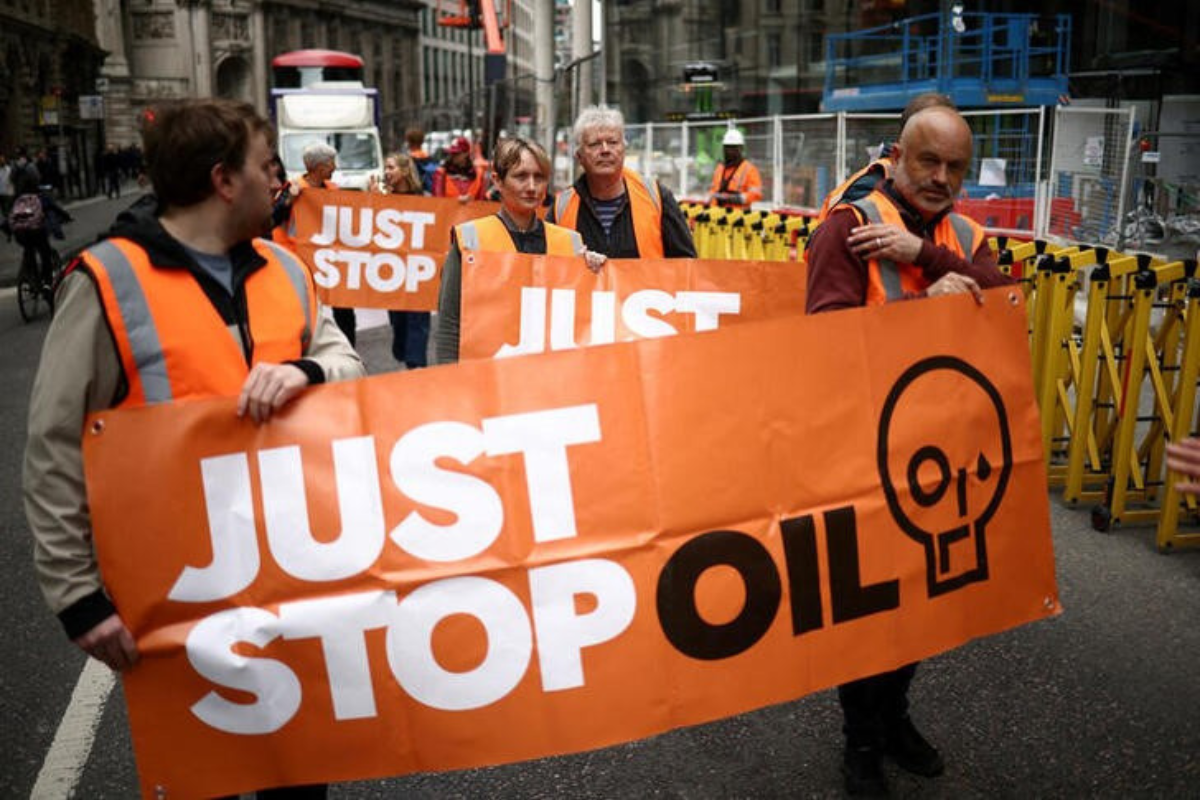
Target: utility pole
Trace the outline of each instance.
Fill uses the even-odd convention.
[[[592,13],[592,0],[575,0],[572,12],[572,60],[577,63],[576,74],[576,110],[593,104],[593,65],[591,59],[583,60],[593,53]]]
[[[534,11],[534,71],[536,78],[536,119],[541,142],[552,158],[555,152],[554,141],[556,115],[555,92],[554,0],[536,0]]]

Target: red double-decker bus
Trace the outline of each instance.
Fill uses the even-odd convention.
[[[278,89],[298,89],[322,82],[363,82],[364,60],[352,53],[320,49],[304,49],[281,54],[272,59],[272,86]]]

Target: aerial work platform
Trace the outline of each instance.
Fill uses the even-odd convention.
[[[826,39],[826,76],[822,106],[824,111],[900,111],[914,94],[937,91],[949,96],[959,108],[1054,106],[1067,94],[1071,25],[1070,15],[1043,16],[1034,14],[964,13],[958,4],[950,14],[930,14],[907,18],[882,26],[840,34],[830,34]]]

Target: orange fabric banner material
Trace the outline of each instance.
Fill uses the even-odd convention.
[[[972,639],[1059,613],[1046,484],[1019,291],[991,290],[981,308],[965,295],[739,325],[701,336],[676,336],[506,360],[485,360],[316,387],[263,427],[235,418],[233,398],[101,413],[89,421],[84,457],[97,547],[107,586],[144,656],[123,678],[143,791],[175,798],[232,793],[259,787],[463,768],[595,748],[747,711],[930,656]]]
[[[599,273],[593,274],[580,258],[509,253],[464,252],[461,310],[460,359],[502,357],[715,329],[729,324],[805,312],[805,277],[804,266],[793,262],[680,259],[616,259],[608,261]]]
[[[294,249],[312,270],[321,300],[331,306],[407,310],[433,310],[437,308],[441,266],[450,247],[451,228],[460,223],[496,213],[499,203],[477,201],[463,204],[456,199],[403,195],[388,195],[340,190],[307,189],[299,195],[293,206],[290,233]]]

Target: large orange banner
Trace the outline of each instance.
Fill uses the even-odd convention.
[[[98,414],[89,423],[84,456],[97,547],[107,586],[144,655],[124,680],[142,787],[147,796],[191,797],[301,782],[334,781],[493,764],[599,747],[751,710],[924,658],[970,640],[1059,612],[1044,471],[1019,292],[991,290],[982,309],[967,297],[938,298],[809,317],[786,317],[709,332],[502,360],[483,360],[316,387],[263,427],[236,418],[232,398]]]
[[[454,225],[497,212],[499,203],[477,201],[463,204],[456,199],[380,194],[339,190],[306,189],[295,201],[289,233],[295,250],[310,267],[322,301],[332,306],[410,310],[433,310],[437,308],[441,265],[450,247],[450,234]]]
[[[715,329],[733,323],[805,312],[805,268],[796,262],[659,259],[609,260],[597,275],[587,269],[582,258],[482,252],[464,254],[461,308],[460,359],[502,357]]]

